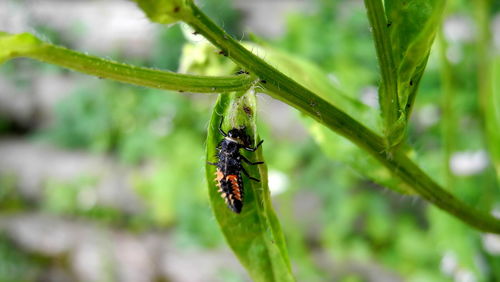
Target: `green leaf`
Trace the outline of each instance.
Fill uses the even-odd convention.
[[[292,274],[284,237],[278,220],[272,207],[267,178],[267,168],[265,164],[259,165],[246,165],[245,168],[250,176],[258,178],[260,182],[252,181],[243,175],[244,197],[244,205],[241,213],[237,214],[229,209],[218,192],[218,188],[214,182],[216,167],[207,163],[206,170],[211,206],[220,227],[229,245],[242,264],[248,271],[254,281],[294,281]],[[245,126],[247,134],[252,137],[254,146],[258,139],[255,125],[256,99],[252,90],[243,95],[241,93],[221,94],[215,106],[208,130],[207,143],[207,162],[216,162],[216,148],[222,137],[218,130],[221,118],[225,118],[223,129],[226,131],[232,128]],[[255,153],[242,152],[251,162],[263,161],[262,148],[259,148]]]
[[[163,24],[171,24],[176,22],[182,19],[187,16],[191,15],[190,4],[193,2],[190,0],[134,0],[139,6],[146,14],[151,21]]]
[[[398,93],[401,110],[406,114],[406,119],[409,119],[414,100],[418,86],[428,60],[429,53],[437,31],[440,26],[445,6],[445,0],[410,0],[406,1],[394,0],[385,0],[385,7],[394,58],[397,69],[398,85]]]

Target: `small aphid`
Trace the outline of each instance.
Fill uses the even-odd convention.
[[[224,55],[223,56],[227,57],[228,55],[225,51],[221,50],[217,53],[220,55]]]
[[[248,71],[244,70],[240,70],[235,73],[237,75],[246,74],[250,74]]]
[[[218,144],[217,163],[207,163],[217,167],[214,181],[217,182],[218,191],[230,209],[234,212],[239,214],[242,210],[244,197],[244,191],[243,182],[241,176],[241,171],[250,179],[259,182],[259,179],[249,176],[247,172],[242,165],[242,160],[248,164],[253,165],[263,164],[265,162],[252,162],[240,154],[240,148],[252,152],[256,151],[263,142],[262,139],[255,147],[251,147],[251,143],[250,136],[247,135],[244,128],[240,129],[234,128],[225,133],[222,128],[223,118],[219,126],[219,131],[225,138]]]
[[[251,108],[247,106],[243,106],[242,108],[243,110],[249,117],[252,116],[253,112]]]

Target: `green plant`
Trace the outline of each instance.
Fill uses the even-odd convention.
[[[409,2],[365,0],[376,48],[382,79],[379,97],[383,127],[378,128],[371,110],[354,102],[339,89],[323,81],[324,76],[313,67],[303,62],[267,48],[268,61],[259,58],[217,26],[196,6],[189,0],[144,1],[136,0],[151,20],[164,24],[183,21],[211,42],[248,74],[221,77],[186,75],[135,67],[90,56],[46,43],[28,34],[12,35],[4,33],[0,35],[0,61],[20,56],[29,57],[105,78],[154,88],[207,93],[223,93],[216,105],[209,129],[207,147],[207,157],[212,156],[217,139],[216,125],[222,113],[234,116],[229,120],[233,126],[244,124],[255,129],[253,116],[248,120],[244,120],[246,113],[243,107],[248,107],[252,113],[256,112],[255,103],[242,104],[238,102],[244,92],[251,101],[254,89],[258,89],[298,109],[312,118],[310,129],[325,149],[330,142],[343,143],[352,153],[353,158],[344,160],[356,165],[370,177],[399,192],[418,195],[481,231],[500,233],[500,222],[484,211],[480,211],[465,204],[439,185],[410,158],[411,149],[405,141],[408,123],[417,93],[417,89],[425,69],[432,44],[444,11],[444,1],[415,1]],[[264,180],[261,184],[245,183],[251,196],[248,210],[256,214],[239,217],[228,212],[217,195],[212,180],[213,169],[207,166],[207,173],[213,210],[230,245],[254,278],[260,280],[292,279],[290,268],[282,234],[269,202],[265,169],[251,171]],[[495,137],[498,110],[493,103],[483,103],[487,132]],[[483,90],[486,99],[494,99],[494,91]],[[492,160],[499,162],[495,152]],[[247,251],[252,243],[254,252]],[[248,234],[255,234],[251,238],[243,237]],[[252,129],[254,140],[258,134]],[[267,263],[254,263],[257,259]],[[281,66],[281,71],[272,66]],[[497,148],[492,144],[492,153]],[[334,155],[335,151],[325,152]]]

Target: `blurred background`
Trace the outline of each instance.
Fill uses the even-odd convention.
[[[167,93],[98,79],[27,59],[15,59],[0,66],[0,281],[249,281],[247,274],[227,247],[209,208],[204,170],[204,142],[215,95]],[[264,141],[265,156],[270,172],[270,186],[274,204],[285,232],[294,271],[298,281],[500,281],[500,237],[475,231],[413,196],[403,196],[365,179],[362,172],[326,156],[310,136],[298,113],[270,97],[260,96],[259,131]],[[473,1],[450,1],[439,46],[434,46],[418,95],[409,133],[409,142],[415,149],[420,163],[439,183],[453,183],[453,193],[468,203],[500,213],[500,191],[495,172],[488,159],[477,100],[477,52],[478,36]],[[378,66],[363,3],[358,0],[316,1],[296,0],[202,0],[201,7],[236,38],[248,39],[251,34],[273,46],[314,62],[347,93],[370,107],[377,107]],[[177,71],[186,40],[180,24],[167,28],[149,22],[134,3],[122,0],[66,1],[25,1],[1,0],[0,5],[0,30],[12,33],[31,32],[45,40],[83,52],[138,65]],[[444,65],[453,78],[453,121],[446,148],[443,144],[442,99]],[[490,12],[495,54],[500,56],[500,2]],[[330,150],[342,154],[333,144],[328,144]]]

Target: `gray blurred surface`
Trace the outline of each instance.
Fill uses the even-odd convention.
[[[243,269],[228,250],[217,250],[183,249],[178,247],[169,232],[150,232],[137,234],[117,229],[111,230],[90,222],[79,220],[64,219],[52,215],[36,213],[26,213],[8,217],[0,215],[0,231],[6,233],[15,243],[28,251],[54,257],[67,257],[67,263],[69,268],[79,281],[107,281],[140,282],[154,281],[161,277],[170,281],[188,282],[205,281],[219,281],[219,272],[224,269],[230,269],[244,277],[245,273]],[[64,273],[65,269],[54,269],[48,277],[49,281],[57,280],[56,277],[70,277],[69,273]]]

